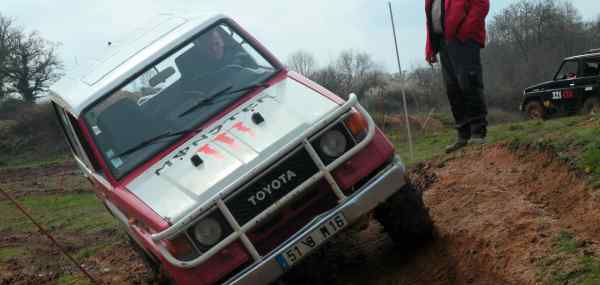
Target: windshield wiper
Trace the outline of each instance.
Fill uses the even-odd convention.
[[[213,94],[202,99],[189,108],[185,111],[178,115],[179,118],[183,117],[197,109],[205,105],[217,97],[224,94],[233,88],[233,84]]]
[[[264,83],[254,83],[256,84],[252,84],[229,92],[224,95],[236,93],[253,89],[259,87],[265,88],[270,87],[270,84]]]
[[[231,90],[233,86],[229,86],[201,100],[185,111],[181,113],[178,117],[180,118],[185,116],[197,109],[203,106],[214,103],[217,98],[222,99],[227,98],[223,96],[234,94],[245,91],[251,90],[258,87],[266,88],[270,86],[269,84],[265,83],[255,83],[235,90]]]
[[[258,84],[253,84],[234,90],[230,91],[233,87],[231,85],[201,100],[195,104],[187,110],[180,114],[179,117],[182,117],[192,112],[198,108],[208,103],[212,103],[213,100],[218,97],[238,93],[244,91],[250,90],[259,87],[268,88],[270,85],[266,83],[256,83]],[[160,140],[166,138],[172,137],[179,136],[190,133],[197,133],[202,131],[202,129],[195,129],[193,128],[175,132],[168,131],[146,140],[120,153],[113,157],[119,157],[130,154],[139,150],[145,147],[156,143]]]
[[[188,129],[176,132],[174,132],[168,131],[146,140],[122,152],[115,156],[113,157],[119,157],[133,153],[145,147],[156,143],[160,140],[166,138],[184,135],[185,134],[194,133],[198,133],[202,131],[202,129],[198,129],[192,128],[193,129]]]

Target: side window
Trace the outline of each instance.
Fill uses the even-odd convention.
[[[599,59],[594,59],[597,61],[589,60],[590,59],[583,61],[583,75],[581,76],[595,76],[599,75],[600,65],[600,64],[597,60]]]
[[[573,79],[574,78],[578,77],[578,62],[576,61],[568,61],[563,63],[560,70],[557,74],[555,78],[555,80]]]
[[[62,132],[65,136],[65,138],[69,145],[73,153],[77,154],[76,151],[75,142],[72,140],[74,139],[70,133],[66,131],[67,129],[66,122],[64,118],[64,114],[61,107],[58,106],[54,103],[52,103],[58,121],[61,127]]]
[[[54,105],[61,126],[68,142],[75,156],[82,162],[86,164],[87,168],[91,170],[98,171],[101,169],[98,163],[95,159],[91,150],[91,149],[84,138],[82,134],[77,121],[74,117],[66,113],[60,106]]]
[[[100,172],[101,170],[100,164],[98,162],[95,158],[94,154],[90,146],[87,141],[83,135],[82,130],[81,130],[78,122],[74,117],[69,114],[68,116],[72,127],[75,132],[76,137],[77,136],[78,140],[86,155],[88,160],[91,164],[91,165],[96,172]]]
[[[68,141],[72,151],[79,159],[83,160],[83,156],[78,145],[78,143],[76,138],[70,126],[70,122],[62,108],[56,105],[55,106],[55,107],[59,121],[63,129],[63,131]]]

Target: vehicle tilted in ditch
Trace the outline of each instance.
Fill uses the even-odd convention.
[[[409,247],[431,236],[432,225],[422,201],[422,193],[405,180],[405,168],[391,144],[351,93],[347,102],[319,85],[284,67],[268,50],[230,18],[219,15],[204,19],[170,17],[138,33],[130,42],[112,45],[110,57],[82,77],[64,79],[53,87],[52,101],[76,160],[85,175],[95,186],[97,196],[111,213],[124,225],[135,247],[158,275],[172,284],[264,284],[275,280],[334,235],[374,213],[395,242]]]

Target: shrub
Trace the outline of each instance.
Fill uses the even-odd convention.
[[[1,124],[0,131],[4,139],[0,143],[0,150],[4,153],[10,155],[19,155],[28,152],[33,152],[40,156],[49,155],[53,155],[66,152],[67,148],[62,135],[59,124],[55,116],[53,108],[50,103],[32,104],[28,104],[17,102],[5,102],[1,107],[3,111],[0,120]]]

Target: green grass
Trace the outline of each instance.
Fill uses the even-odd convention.
[[[600,189],[600,115],[592,117],[569,117],[544,121],[529,121],[491,126],[488,132],[488,142],[492,144],[502,142],[518,147],[525,145],[536,147],[540,150],[551,148],[564,160],[578,169],[591,175],[591,184]],[[443,157],[445,146],[455,140],[455,131],[449,128],[422,135],[417,134],[414,140],[414,157],[410,157],[409,146],[404,132],[389,133],[388,135],[395,145],[398,152],[407,165],[411,166],[422,161],[429,160],[435,157]],[[436,118],[443,121],[444,125],[448,126],[449,116],[437,114]]]
[[[53,234],[59,243],[64,246],[71,244],[73,257],[80,261],[95,255],[101,251],[108,250],[125,239],[124,234],[120,229],[118,223],[104,208],[94,195],[89,193],[71,194],[34,196],[26,196],[18,200],[40,224]],[[15,234],[20,236],[33,235],[39,235],[41,239],[46,239],[31,222],[8,201],[2,201],[0,205],[0,232]],[[0,249],[0,262],[25,255],[32,256],[36,255],[35,248],[24,242],[17,245]],[[57,284],[82,284],[80,277],[67,275],[61,277]],[[94,234],[100,234],[101,238],[96,240],[91,244],[85,244],[84,236],[94,239]],[[75,243],[70,242],[69,236],[78,236]],[[100,233],[111,229],[115,233]]]
[[[56,284],[59,285],[88,285],[93,284],[85,277],[80,275],[76,275],[67,274],[63,275],[58,279]]]
[[[39,153],[35,152],[24,152],[19,154],[9,155],[0,155],[0,168],[8,169],[13,168],[36,167],[40,167],[58,165],[64,164],[67,161],[72,159],[71,154],[61,153],[47,156],[42,159],[39,158]]]
[[[574,235],[568,232],[563,230],[559,234],[554,240],[556,247],[559,252],[570,253],[575,253],[579,247],[580,246],[574,236]]]
[[[563,230],[553,238],[554,247],[552,252],[538,263],[539,272],[538,277],[543,280],[545,284],[559,285],[568,284],[575,284],[592,285],[600,283],[600,259],[586,251],[587,244],[579,240],[570,232]]]
[[[79,234],[89,234],[107,228],[117,228],[117,223],[113,217],[104,209],[102,205],[92,193],[33,196],[27,196],[18,200],[23,204],[37,221],[46,226],[50,231],[58,230],[71,232],[75,232]],[[14,205],[7,201],[0,202],[0,231],[23,232],[30,232],[36,230],[33,224],[17,211]]]
[[[411,157],[409,144],[405,140],[406,134],[388,134],[389,138],[394,142],[398,153],[407,165],[413,165],[419,162],[429,160],[437,156],[443,155],[445,147],[452,142],[454,135],[452,130],[445,130],[434,133],[428,134],[415,138],[413,146],[414,153],[414,157]]]
[[[11,259],[14,258],[23,256],[28,254],[27,250],[23,247],[3,247],[5,248],[0,248],[0,262],[6,262]]]
[[[97,255],[99,252],[110,249],[114,244],[114,242],[110,240],[106,241],[99,241],[94,244],[84,248],[78,251],[73,257],[77,260],[81,260]]]

